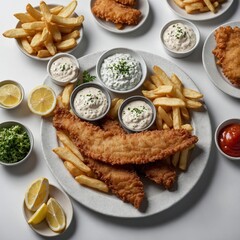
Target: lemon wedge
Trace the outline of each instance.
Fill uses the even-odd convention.
[[[60,232],[65,229],[66,225],[66,219],[65,214],[60,204],[54,198],[50,198],[47,203],[48,210],[47,211],[46,220],[50,228],[55,232]]]
[[[28,97],[28,106],[31,111],[36,114],[42,116],[46,116],[50,115],[53,111],[56,105],[56,96],[53,90],[49,87],[45,85],[41,85],[34,88],[30,93]]]
[[[49,193],[49,184],[48,179],[41,177],[43,178],[39,178],[32,182],[32,183],[28,188],[25,194],[25,203],[27,208],[32,211],[36,211],[41,205],[47,201]]]
[[[20,101],[22,97],[21,91],[19,87],[14,84],[8,83],[10,84],[6,84],[0,87],[0,103],[5,106],[8,107],[13,107],[17,105]]]
[[[38,224],[44,220],[46,216],[47,212],[47,207],[46,203],[43,203],[39,208],[31,217],[28,221],[29,224]]]

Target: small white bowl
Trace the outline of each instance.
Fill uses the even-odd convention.
[[[54,84],[61,86],[65,86],[69,83],[74,83],[78,80],[80,73],[80,66],[78,61],[76,57],[70,54],[66,53],[58,53],[50,59],[47,65],[47,70],[48,74]],[[67,57],[71,59],[76,65],[78,69],[78,73],[76,77],[73,79],[68,80],[70,81],[59,81],[53,78],[50,71],[51,66],[53,63],[53,62],[62,57]]]
[[[1,164],[5,166],[15,166],[23,162],[28,158],[32,151],[34,143],[34,139],[32,134],[29,128],[28,128],[19,122],[15,121],[8,121],[6,122],[0,123],[0,129],[3,128],[8,128],[15,125],[20,125],[26,132],[29,138],[30,142],[30,147],[29,151],[25,157],[17,162],[13,163],[7,163],[0,161],[0,165]]]
[[[165,24],[162,28],[160,32],[160,39],[165,50],[169,55],[175,58],[183,58],[188,56],[193,53],[195,49],[196,49],[200,42],[200,33],[198,29],[194,24],[189,21],[181,19],[175,19],[177,20],[173,20]],[[163,35],[167,28],[171,25],[172,25],[177,23],[181,23],[184,25],[186,25],[193,29],[194,32],[196,36],[196,42],[192,49],[182,52],[180,52],[174,51],[168,48],[165,44],[163,40]]]
[[[150,129],[155,122],[156,118],[156,109],[152,102],[147,98],[139,95],[140,96],[133,96],[126,99],[124,101],[119,108],[118,113],[118,118],[121,125],[126,131],[130,133],[146,131],[146,130]],[[125,106],[131,102],[136,101],[140,101],[138,100],[143,101],[148,104],[151,108],[153,113],[151,121],[148,126],[143,129],[138,130],[134,130],[127,127],[124,123],[122,119],[122,113]]]
[[[214,139],[215,141],[216,146],[220,153],[227,158],[231,160],[240,160],[240,157],[234,157],[229,155],[222,151],[222,150],[219,145],[219,135],[220,133],[223,129],[224,128],[229,125],[236,123],[236,124],[240,124],[240,119],[234,118],[232,119],[228,119],[219,124],[215,131]]]
[[[20,105],[24,98],[24,90],[21,84],[15,81],[11,80],[5,80],[0,82],[0,87],[6,84],[13,84],[17,86],[20,90],[21,94],[21,98],[18,104],[12,107],[8,107],[3,105],[4,104],[0,104],[0,107],[6,109],[14,109]]]
[[[137,53],[137,52],[130,49],[124,48],[114,48],[103,53],[98,60],[96,66],[96,73],[98,78],[101,82],[109,91],[122,94],[132,92],[139,88],[143,83],[144,82],[147,75],[147,67],[145,62],[141,55]],[[139,62],[141,67],[142,73],[141,79],[140,80],[137,84],[137,85],[132,88],[128,90],[118,90],[111,88],[105,84],[102,80],[100,72],[101,68],[102,65],[105,59],[115,54],[119,54],[117,53],[129,54],[137,61]]]
[[[55,186],[51,184],[49,184],[49,197],[52,197],[56,199],[63,209],[66,217],[66,227],[63,232],[58,233],[51,230],[45,220],[42,222],[38,224],[34,225],[29,224],[29,225],[32,229],[33,230],[39,234],[46,237],[51,237],[60,235],[68,229],[72,220],[73,214],[73,209],[71,201],[67,195],[67,194]],[[29,210],[28,210],[25,204],[25,202],[23,199],[23,206],[22,206],[25,219],[28,225],[28,221],[30,217],[35,213]]]

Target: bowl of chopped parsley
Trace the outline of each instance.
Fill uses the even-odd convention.
[[[27,159],[31,152],[33,147],[34,142],[32,133],[31,132],[27,127],[20,123],[15,121],[9,121],[1,123],[0,124],[0,164],[7,166],[13,166],[18,164],[21,163]]]

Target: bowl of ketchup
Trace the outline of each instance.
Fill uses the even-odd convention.
[[[240,160],[240,119],[230,119],[223,121],[217,128],[215,132],[215,142],[218,149],[224,156],[232,160]]]

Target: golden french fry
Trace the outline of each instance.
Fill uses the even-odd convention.
[[[41,43],[42,45],[42,33],[41,32],[37,32],[32,39],[30,44],[32,48],[33,47],[34,48],[40,45]]]
[[[30,15],[25,13],[24,13],[15,13],[14,16],[22,23],[33,22],[37,20],[35,19]]]
[[[185,129],[189,131],[189,132],[193,131],[193,128],[191,124],[184,124],[180,127],[183,129]]]
[[[181,114],[184,118],[185,120],[189,120],[190,119],[190,115],[188,109],[186,107],[182,107],[180,108]]]
[[[156,121],[156,126],[158,130],[164,129],[163,128],[163,120],[161,115],[159,111],[158,110],[156,115],[156,119],[155,123]]]
[[[142,94],[146,97],[150,99],[154,99],[158,97],[158,95],[157,95],[152,91],[154,90],[149,91],[145,90],[142,90]]]
[[[37,9],[33,8],[31,4],[27,4],[26,9],[27,12],[35,19],[39,21],[41,20],[42,16],[42,15]]]
[[[22,28],[15,28],[17,29],[12,29],[8,30],[3,33],[3,36],[9,38],[24,38],[30,35],[32,35],[36,32],[34,31],[28,31]]]
[[[118,101],[120,99],[118,98],[113,98],[111,102],[111,107],[114,107]]]
[[[84,161],[84,159],[82,155],[79,151],[75,144],[71,141],[67,135],[60,131],[57,131],[57,136],[61,143],[70,150],[82,161]]]
[[[194,109],[201,108],[202,107],[202,103],[201,102],[188,99],[186,99],[185,104],[186,102],[186,107],[189,108]]]
[[[184,171],[187,169],[188,161],[189,149],[184,149],[186,150],[182,150],[180,154],[179,164],[179,168]]]
[[[161,82],[161,79],[158,79],[160,78],[155,75],[151,75],[153,76],[150,76],[151,80],[156,86],[157,87],[161,86],[162,85],[164,84]]]
[[[173,126],[173,121],[166,112],[160,105],[157,109],[157,112],[158,114],[168,126],[170,128],[174,127]]]
[[[173,86],[163,85],[162,85],[158,87],[153,90],[148,91],[144,90],[142,92],[144,96],[150,99],[153,99],[158,97],[162,97],[168,94],[171,94],[173,90]]]
[[[72,1],[59,12],[58,16],[64,17],[67,18],[72,15],[77,6],[77,1],[73,0],[75,1]]]
[[[52,21],[51,20],[51,13],[47,4],[43,1],[40,2],[40,7],[44,20],[46,20],[48,22]]]
[[[187,88],[183,88],[183,93],[184,97],[192,99],[199,99],[203,97],[203,94],[199,93],[199,92],[192,89]]]
[[[183,0],[184,5],[185,4],[189,4],[197,2],[200,2],[200,0]]]
[[[178,167],[177,166],[179,162],[180,154],[180,152],[175,153],[172,157],[172,163],[174,167]]]
[[[124,24],[120,23],[116,23],[115,26],[118,30],[120,30],[124,28]]]
[[[182,83],[180,79],[179,79],[177,75],[173,74],[171,77],[171,80],[174,85],[174,87],[180,89],[178,90],[182,91]]]
[[[47,28],[48,27],[45,27],[42,32],[41,37],[41,42],[43,42],[47,40],[49,32]]]
[[[186,106],[185,102],[181,99],[177,98],[159,97],[159,98],[154,99],[153,104],[156,106],[163,106],[180,107],[184,107]]]
[[[209,9],[210,11],[214,13],[215,12],[215,8],[211,2],[210,0],[203,0],[203,1]]]
[[[91,169],[86,165],[73,153],[68,148],[64,147],[58,147],[53,149],[53,152],[57,154],[59,157],[60,158],[65,161],[69,161],[76,166],[82,171],[87,173],[91,172]]]
[[[153,70],[154,72],[163,84],[173,86],[173,84],[165,72],[159,67],[155,65],[153,68]]]
[[[179,7],[184,8],[185,5],[184,4],[182,0],[174,0],[174,1]]]
[[[66,168],[70,173],[73,177],[79,176],[80,175],[84,175],[85,173],[75,166],[75,165],[68,161],[64,161],[64,165]]]
[[[145,80],[143,84],[144,88],[148,90],[153,90],[157,87],[149,80]]]
[[[180,129],[182,124],[180,109],[179,107],[172,107],[173,111],[172,110],[173,122],[173,128],[176,129]]]
[[[53,15],[52,13],[50,21],[52,22],[60,25],[72,27],[79,26],[83,23],[84,19],[84,17],[82,15],[77,17],[65,18],[57,15]]]
[[[45,27],[45,22],[41,21],[36,21],[34,22],[24,23],[22,24],[22,28],[26,30],[31,30],[40,31],[44,29]]]
[[[41,49],[37,51],[37,57],[42,58],[44,58],[52,56],[48,50],[46,49]]]
[[[65,107],[69,107],[70,103],[70,97],[74,87],[74,84],[70,83],[71,84],[67,84],[64,88],[62,95],[62,102]]]
[[[51,33],[52,39],[56,42],[58,42],[62,40],[62,36],[60,31],[57,25],[50,23],[46,23],[47,28],[50,33]]]
[[[164,122],[163,125],[163,129],[165,130],[169,130],[170,129],[168,125]]]
[[[85,185],[85,186],[96,189],[103,192],[108,192],[109,190],[106,184],[103,182],[97,179],[92,178],[84,175],[80,175],[76,177],[75,176],[75,180],[81,184],[81,185]]]
[[[56,43],[56,48],[60,51],[65,51],[71,49],[77,45],[77,43],[75,39],[73,38],[72,38]]]
[[[190,14],[191,13],[193,13],[199,10],[204,7],[203,3],[201,2],[196,2],[198,3],[193,3],[185,6],[185,8],[186,12]]]
[[[60,5],[52,8],[50,8],[50,13],[56,15],[63,9],[63,6]]]
[[[34,54],[35,52],[35,51],[31,46],[28,41],[27,38],[22,38],[21,41],[22,46],[26,51],[27,52],[30,54]]]
[[[111,107],[108,113],[108,116],[113,119],[116,119],[118,115],[118,110],[120,106],[124,100],[122,99],[118,99],[118,100],[114,106],[111,106]]]
[[[62,39],[63,41],[66,40],[73,38],[76,39],[80,37],[80,31],[78,30],[74,30],[74,31],[70,33],[63,36]]]
[[[67,34],[72,32],[74,28],[75,27],[71,27],[63,26],[58,25],[58,28],[61,33]]]
[[[52,56],[56,54],[57,53],[57,49],[53,42],[52,38],[53,37],[49,34],[47,39],[44,43],[45,46]]]

